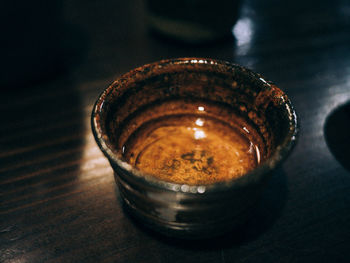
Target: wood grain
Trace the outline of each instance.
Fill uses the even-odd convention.
[[[61,36],[52,52],[58,52],[61,63],[59,69],[43,72],[40,78],[17,79],[12,86],[0,86],[1,111],[0,139],[0,262],[348,262],[350,258],[350,174],[346,165],[350,160],[341,149],[348,140],[330,140],[329,136],[338,136],[335,129],[325,128],[326,122],[342,130],[338,134],[346,137],[344,130],[349,129],[350,116],[338,109],[350,103],[350,2],[343,0],[310,2],[304,1],[249,0],[243,1],[240,18],[236,26],[236,39],[202,46],[188,46],[154,36],[148,32],[145,20],[144,2],[140,0],[124,1],[63,1],[57,6],[58,1],[52,1]],[[100,92],[119,75],[143,64],[164,58],[195,56],[223,59],[247,66],[273,81],[288,94],[294,104],[301,121],[301,130],[297,146],[284,164],[273,176],[254,216],[242,229],[215,240],[186,242],[162,237],[144,228],[125,214],[120,203],[111,168],[94,141],[90,127],[90,115],[93,104]],[[14,21],[8,20],[9,29]]]

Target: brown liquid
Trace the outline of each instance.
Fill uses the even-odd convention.
[[[248,131],[242,127],[242,131],[237,130],[223,122],[214,118],[203,115],[175,115],[156,119],[148,122],[135,131],[124,146],[124,156],[128,162],[143,171],[163,180],[183,184],[195,185],[202,184],[208,184],[227,180],[239,177],[256,167],[260,160],[259,148],[243,135]]]

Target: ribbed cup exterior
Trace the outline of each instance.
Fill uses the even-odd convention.
[[[125,209],[141,223],[165,235],[189,239],[204,238],[221,235],[242,224],[252,212],[267,181],[272,172],[287,156],[295,145],[298,129],[297,118],[292,105],[286,94],[270,82],[266,81],[262,76],[240,66],[218,60],[198,58],[181,58],[161,61],[146,65],[126,73],[110,85],[100,96],[96,102],[92,114],[92,129],[97,143],[109,161],[115,173],[115,178]],[[254,125],[265,146],[263,160],[259,166],[250,172],[236,179],[205,185],[188,185],[162,181],[151,175],[144,173],[126,162],[123,158],[120,145],[123,140],[122,123],[140,107],[163,98],[169,99],[173,95],[177,97],[198,97],[225,103],[247,118]],[[190,85],[193,81],[197,85]]]

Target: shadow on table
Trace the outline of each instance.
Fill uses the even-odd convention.
[[[280,216],[284,208],[288,193],[286,176],[281,168],[278,168],[275,172],[268,183],[266,188],[262,195],[261,199],[250,219],[242,226],[222,236],[210,239],[198,240],[188,240],[166,237],[146,228],[135,219],[127,213],[128,216],[136,226],[143,230],[144,233],[153,237],[162,242],[185,249],[194,250],[213,250],[223,248],[227,248],[249,242],[256,239],[271,227]]]
[[[330,115],[327,117],[324,128],[324,133],[326,142],[332,154],[343,167],[350,171],[350,100],[348,102],[332,111]]]
[[[71,75],[71,70],[82,62],[87,52],[88,44],[85,35],[79,28],[68,25],[63,15],[63,4],[57,0],[46,2],[36,0],[32,1],[16,0],[5,2],[1,11],[3,15],[0,19],[8,25],[2,33],[6,41],[5,48],[1,49],[2,61],[6,68],[0,72],[0,86],[2,102],[0,108],[3,114],[0,130],[0,171],[2,182],[0,190],[10,193],[2,198],[7,202],[2,208],[10,210],[18,210],[23,206],[29,206],[47,199],[59,194],[59,190],[53,190],[57,184],[70,183],[75,179],[74,175],[79,169],[79,165],[61,165],[65,163],[70,164],[81,157],[82,151],[84,126],[81,96]]]
[[[1,54],[3,69],[0,73],[0,89],[25,88],[54,79],[70,70],[74,66],[80,62],[86,52],[87,46],[86,38],[79,29],[69,24],[64,16],[64,3],[58,0],[46,1],[35,0],[31,1],[17,0],[12,1],[6,1],[2,4],[0,14],[0,21],[4,26],[2,32],[2,37],[5,41],[1,44],[0,56]]]

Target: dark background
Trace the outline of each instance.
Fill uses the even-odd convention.
[[[150,34],[145,19],[145,3],[140,0],[121,1],[115,0],[88,1],[15,1],[1,4],[1,39],[0,110],[1,114],[0,135],[0,262],[274,262],[350,262],[350,256],[350,2],[345,0],[321,1],[307,1],[243,0],[233,38],[205,45],[188,45]],[[273,81],[288,94],[295,107],[301,122],[301,129],[297,146],[283,165],[273,176],[254,215],[244,227],[221,238],[203,241],[182,241],[165,238],[143,228],[126,216],[120,204],[111,168],[94,141],[90,127],[90,115],[93,104],[102,90],[117,77],[137,66],[165,58],[195,56],[222,59],[240,64],[260,73],[266,78]]]

